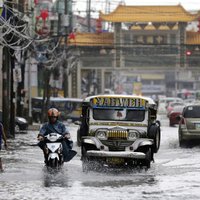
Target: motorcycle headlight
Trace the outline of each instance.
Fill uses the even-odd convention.
[[[129,132],[128,139],[129,140],[133,140],[137,139],[138,135],[137,132]]]
[[[96,137],[102,140],[108,139],[107,138],[107,136],[106,131],[99,131],[96,133]]]

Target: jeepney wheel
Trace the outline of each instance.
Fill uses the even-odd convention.
[[[152,150],[152,147],[151,146],[147,146],[142,150],[140,151],[144,153],[145,153],[146,156],[144,157],[146,158],[141,160],[141,159],[136,160],[136,166],[143,167],[141,168],[146,167],[146,169],[149,169],[151,165],[151,161],[153,161],[153,154],[154,154]]]
[[[144,161],[144,166],[146,166],[148,170],[151,166],[152,155],[152,151],[150,147],[146,153],[146,157]]]
[[[80,129],[78,129],[77,132],[77,146],[80,147],[81,146],[81,142]]]
[[[160,147],[160,137],[161,139],[160,131],[160,127],[156,126],[157,125],[154,125],[150,126],[148,133],[148,137],[151,139],[153,139],[154,143],[152,148],[153,152],[153,153],[157,153]]]
[[[84,172],[88,172],[89,170],[89,165],[88,161],[84,160],[82,160],[82,171]]]
[[[84,172],[93,171],[97,171],[101,170],[103,166],[101,162],[94,159],[91,159],[85,156],[82,158],[82,171]]]
[[[82,159],[81,157],[82,163],[82,171],[84,172],[88,172],[89,170],[89,159],[87,155],[86,154],[87,152],[85,147],[83,145],[82,150]]]

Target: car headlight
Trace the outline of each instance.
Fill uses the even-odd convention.
[[[99,139],[103,140],[107,139],[107,136],[106,131],[99,131],[96,133],[96,137]]]
[[[133,140],[137,139],[138,136],[137,132],[129,132],[128,136],[128,140]]]
[[[27,123],[26,119],[20,117],[16,118],[18,119],[18,121],[25,123]]]

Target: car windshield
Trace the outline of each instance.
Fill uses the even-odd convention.
[[[180,106],[184,106],[184,103],[181,103],[177,102],[175,103],[171,103],[170,106],[173,107]]]
[[[176,112],[182,112],[182,111],[184,107],[185,106],[175,106],[173,111]]]
[[[185,111],[184,113],[184,117],[187,118],[200,118],[200,106],[188,106]]]
[[[141,110],[125,109],[101,109],[97,108],[99,109],[93,109],[93,118],[96,120],[104,120],[121,121],[129,121],[142,122],[144,120],[145,114],[145,110]]]

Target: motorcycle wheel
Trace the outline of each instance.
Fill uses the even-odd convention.
[[[58,160],[56,159],[50,159],[49,162],[49,167],[54,168],[52,169],[56,169],[58,166]]]

